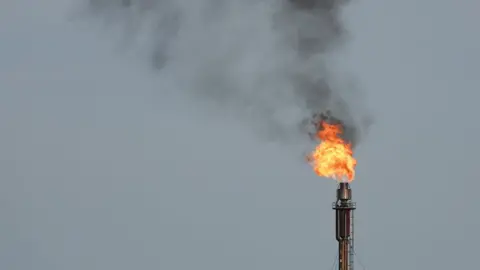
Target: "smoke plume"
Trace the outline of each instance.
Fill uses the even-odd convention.
[[[159,91],[179,91],[195,98],[203,98],[209,106],[219,106],[222,113],[229,113],[249,123],[256,131],[275,139],[298,139],[299,133],[306,137],[307,123],[312,114],[330,110],[334,118],[342,122],[345,127],[345,138],[357,145],[372,120],[364,106],[360,89],[353,84],[344,85],[352,79],[341,76],[331,68],[330,53],[346,42],[346,35],[340,17],[342,7],[348,2],[343,0],[152,0],[89,0],[88,7],[92,13],[112,24],[119,24],[129,40],[136,40],[148,54],[148,58],[153,68],[157,70],[162,79],[172,81],[175,89],[159,89]]]

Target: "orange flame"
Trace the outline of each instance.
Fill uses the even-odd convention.
[[[350,143],[346,143],[343,139],[338,136],[343,132],[341,124],[329,124],[323,121],[321,122],[322,128],[317,134],[317,137],[321,140],[320,144],[316,146],[315,150],[307,157],[307,161],[311,164],[316,174],[322,177],[326,177],[335,179],[338,181],[345,181],[352,182],[355,176],[355,167],[357,163],[356,159],[353,156],[353,151]]]

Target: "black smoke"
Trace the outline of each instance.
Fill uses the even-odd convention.
[[[348,41],[348,34],[342,22],[341,13],[348,1],[343,0],[112,0],[88,0],[88,9],[98,17],[123,26],[126,35],[133,39],[143,36],[143,49],[148,52],[148,58],[152,67],[175,85],[174,91],[188,92],[191,97],[197,97],[212,101],[211,105],[219,106],[251,124],[254,129],[271,138],[282,139],[307,137],[308,122],[314,114],[329,111],[335,119],[343,124],[345,132],[344,137],[357,146],[373,120],[364,104],[362,89],[355,84],[343,85],[338,81],[351,81],[351,78],[342,78],[330,67],[333,59],[329,56]]]

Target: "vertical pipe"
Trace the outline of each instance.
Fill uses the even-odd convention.
[[[350,264],[349,270],[354,270],[354,213],[353,209],[350,213],[350,236],[349,251],[350,255],[349,266]]]
[[[335,216],[336,218],[336,238],[338,242],[338,250],[339,254],[338,259],[338,270],[353,270],[353,222],[353,211],[355,208],[355,203],[351,199],[351,190],[348,183],[340,183],[337,192],[337,201],[332,205],[336,212]]]

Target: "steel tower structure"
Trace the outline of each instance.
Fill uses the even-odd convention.
[[[333,203],[332,207],[336,213],[336,239],[338,242],[338,270],[354,270],[354,215],[353,213],[356,208],[356,203],[352,201],[352,192],[349,183],[342,182],[337,186],[336,202]]]

